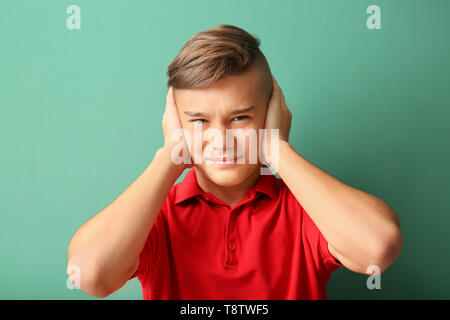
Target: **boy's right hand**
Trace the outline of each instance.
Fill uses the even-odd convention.
[[[182,143],[186,143],[183,133],[178,141],[172,141],[172,134],[179,129],[182,133],[182,128],[173,92],[173,87],[170,87],[167,94],[166,98],[166,102],[165,111],[163,115],[162,125],[164,137],[164,148],[167,149],[171,152],[173,147],[180,144],[182,139]],[[183,163],[184,167],[187,168],[192,167],[193,164]],[[187,146],[183,150],[188,150]],[[188,159],[190,159],[190,155],[187,155]]]

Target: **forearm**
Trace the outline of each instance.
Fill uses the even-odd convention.
[[[152,162],[145,170],[123,193],[104,209],[81,227],[74,236],[69,247],[69,265],[74,264],[80,266],[81,276],[81,286],[83,290],[83,280],[86,286],[90,283],[99,281],[114,285],[127,279],[131,268],[143,247],[149,232],[154,223],[166,197],[171,187],[183,170],[181,166],[176,166],[170,162],[170,153],[163,148],[158,150]]]
[[[386,255],[386,251],[389,245],[398,239],[399,229],[398,218],[389,206],[379,198],[347,185],[334,178],[302,157],[286,142],[280,140],[279,149],[279,166],[278,173],[283,180],[334,249],[360,266],[366,266],[378,262],[380,257]]]

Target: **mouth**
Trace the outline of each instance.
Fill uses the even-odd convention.
[[[205,162],[211,164],[213,164],[217,166],[231,166],[236,165],[238,160],[243,158],[243,156],[238,156],[240,157],[229,158],[223,157],[225,158],[205,158]]]

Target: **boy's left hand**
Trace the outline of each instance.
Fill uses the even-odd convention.
[[[265,129],[267,129],[267,134],[266,141],[262,141],[263,145],[262,154],[264,159],[261,159],[263,163],[267,163],[271,166],[273,165],[272,160],[274,159],[271,154],[271,144],[272,140],[271,133],[271,129],[279,129],[278,140],[288,142],[290,129],[291,127],[292,114],[286,105],[284,95],[273,75],[273,90],[268,106],[265,122]]]
[[[288,142],[291,125],[292,115],[286,104],[284,95],[282,91],[274,77],[272,75],[273,81],[273,89],[271,97],[268,106],[265,123],[265,127],[270,135],[270,129],[279,129],[279,139]]]

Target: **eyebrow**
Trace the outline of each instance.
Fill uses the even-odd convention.
[[[254,106],[250,106],[245,108],[233,110],[230,114],[231,115],[233,115],[245,113],[250,111],[254,109],[256,107]],[[194,117],[199,117],[206,116],[206,114],[201,112],[197,112],[185,111],[184,113],[189,116]]]

